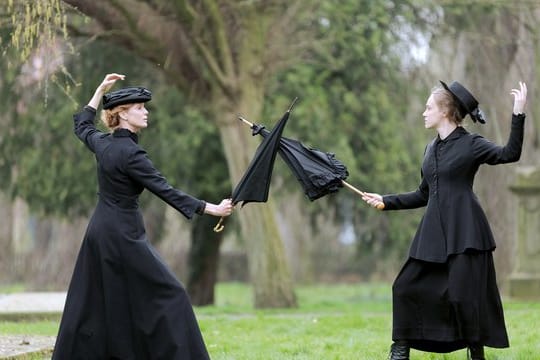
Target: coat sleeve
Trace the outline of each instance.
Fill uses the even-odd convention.
[[[424,177],[423,171],[421,171],[421,182],[417,190],[411,192],[399,194],[391,194],[383,196],[384,210],[391,210],[412,209],[426,206],[429,198],[429,186]],[[424,162],[427,155],[431,150],[435,142],[435,138],[432,142],[427,145],[424,151]]]
[[[412,209],[421,207],[426,206],[429,198],[429,187],[423,176],[422,180],[417,190],[410,192],[399,194],[384,195],[383,198],[384,206],[385,204],[384,210],[391,210]]]
[[[205,202],[189,195],[169,185],[165,178],[154,166],[143,149],[138,148],[128,158],[126,169],[130,177],[184,215],[186,218],[191,219],[195,213],[202,215],[206,206]]]
[[[515,162],[520,159],[524,135],[524,124],[525,116],[524,114],[516,115],[513,114],[510,134],[506,146],[501,146],[497,145],[486,139],[480,135],[475,134],[473,140],[473,151],[475,159],[479,164],[486,163],[490,165],[502,164],[506,163]]]
[[[95,153],[95,146],[96,140],[104,135],[103,133],[96,128],[95,124],[95,120],[96,110],[89,106],[85,106],[81,112],[77,113],[73,116],[74,122],[74,133],[91,151]]]

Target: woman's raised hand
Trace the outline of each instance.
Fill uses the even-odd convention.
[[[114,84],[117,80],[124,80],[126,75],[114,73],[109,73],[111,74],[107,74],[102,82],[98,87],[98,91],[102,94],[103,94],[109,90]]]
[[[112,87],[117,80],[124,80],[125,75],[115,73],[111,73],[106,75],[104,79],[101,83],[97,88],[93,96],[87,105],[95,109],[97,109],[101,100],[102,96]]]
[[[519,84],[519,89],[512,89],[510,93],[514,97],[513,114],[516,114],[515,115],[524,113],[525,103],[526,105],[527,91],[527,87],[525,83],[520,81]]]

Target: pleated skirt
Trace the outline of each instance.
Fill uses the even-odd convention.
[[[505,348],[509,346],[502,305],[496,281],[496,275],[491,251],[484,252],[470,252],[449,256],[447,263],[435,263],[409,258],[398,275],[393,285],[393,340],[407,340],[413,349],[430,352],[445,353],[465,348],[471,343],[496,348]]]

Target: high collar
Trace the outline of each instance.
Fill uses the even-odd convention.
[[[138,143],[138,135],[135,133],[134,133],[128,129],[124,128],[118,128],[114,130],[113,135],[115,137],[129,137],[136,143]]]
[[[448,141],[456,139],[467,133],[467,129],[466,131],[462,126],[457,126],[445,139],[441,139],[439,135],[437,137],[437,142],[448,142]]]

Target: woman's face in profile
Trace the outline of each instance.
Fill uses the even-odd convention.
[[[137,132],[141,129],[148,127],[147,121],[148,123],[148,111],[145,107],[145,103],[136,103],[129,107],[125,112],[125,119],[128,130],[129,128],[133,132]]]
[[[436,128],[441,122],[444,117],[442,111],[435,100],[435,95],[431,94],[428,99],[426,103],[426,108],[422,115],[423,115],[424,119],[424,125],[426,129]]]

